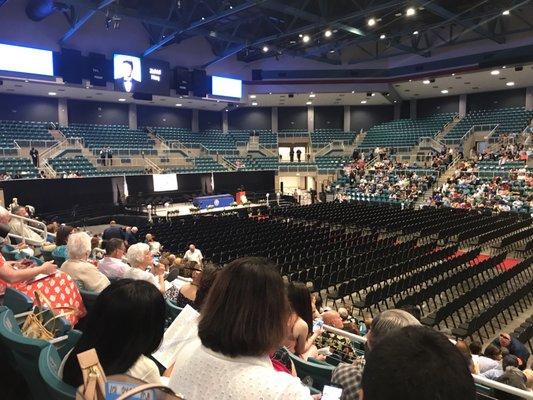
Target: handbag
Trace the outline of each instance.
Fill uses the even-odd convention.
[[[79,365],[82,372],[83,384],[78,390],[76,394],[76,400],[105,400],[105,388],[106,376],[100,363],[95,349],[93,348],[78,354],[77,356]]]
[[[39,291],[34,291],[35,295],[34,306],[31,313],[27,315],[22,327],[21,331],[24,336],[33,339],[50,340],[55,337],[56,329],[55,325],[58,319],[78,312],[73,307],[59,307],[53,308],[49,300]],[[45,313],[51,312],[53,316],[45,321]],[[64,312],[60,312],[56,314],[54,311],[59,311],[62,310],[67,310]],[[51,329],[50,327],[53,322],[53,326]]]

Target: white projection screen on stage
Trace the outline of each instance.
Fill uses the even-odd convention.
[[[153,174],[153,184],[154,192],[178,191],[177,174]]]

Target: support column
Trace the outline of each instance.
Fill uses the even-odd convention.
[[[272,107],[271,110],[271,129],[273,133],[278,133],[278,111],[278,107]]]
[[[308,106],[307,113],[307,128],[308,132],[314,132],[314,107],[312,106]]]
[[[136,130],[138,125],[137,116],[137,105],[134,103],[130,103],[129,106],[128,114],[129,120],[129,128],[135,130]]]
[[[399,120],[401,117],[401,102],[398,102],[394,104],[394,120]]]
[[[525,107],[527,111],[533,111],[533,87],[531,86],[526,88],[526,100]]]
[[[58,101],[58,121],[60,126],[68,126],[68,102],[66,98],[59,98]]]
[[[351,118],[350,107],[349,105],[345,105],[344,108],[344,123],[343,128],[344,126],[344,132],[350,132],[351,130]]]
[[[466,115],[467,109],[467,95],[465,94],[461,94],[459,98],[459,115],[460,117],[464,117]],[[527,102],[527,98],[526,96],[526,100]]]
[[[223,110],[222,113],[222,129],[223,133],[228,133],[228,115],[229,113],[227,111]]]
[[[197,109],[193,109],[192,111],[192,115],[191,128],[192,132],[199,132],[199,110]]]
[[[410,101],[410,118],[412,119],[416,119],[417,117],[417,100],[413,99],[411,100]]]

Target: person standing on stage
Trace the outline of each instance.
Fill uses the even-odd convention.
[[[183,260],[189,261],[193,261],[199,264],[201,264],[203,259],[203,256],[200,250],[196,248],[194,244],[190,244],[189,248],[186,252],[183,258]]]

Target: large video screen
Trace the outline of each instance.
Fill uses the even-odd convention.
[[[242,82],[241,80],[222,77],[216,76],[212,76],[212,95],[217,96],[236,98],[242,98]]]
[[[9,45],[0,43],[0,70],[22,73],[50,76],[54,76],[54,70],[53,55],[52,51]]]
[[[115,54],[113,59],[114,71],[115,90],[131,93],[142,93],[168,96],[170,88],[170,77],[169,64],[163,61],[146,59],[128,55]]]
[[[178,189],[177,174],[153,174],[153,184],[154,192],[177,191]]]

